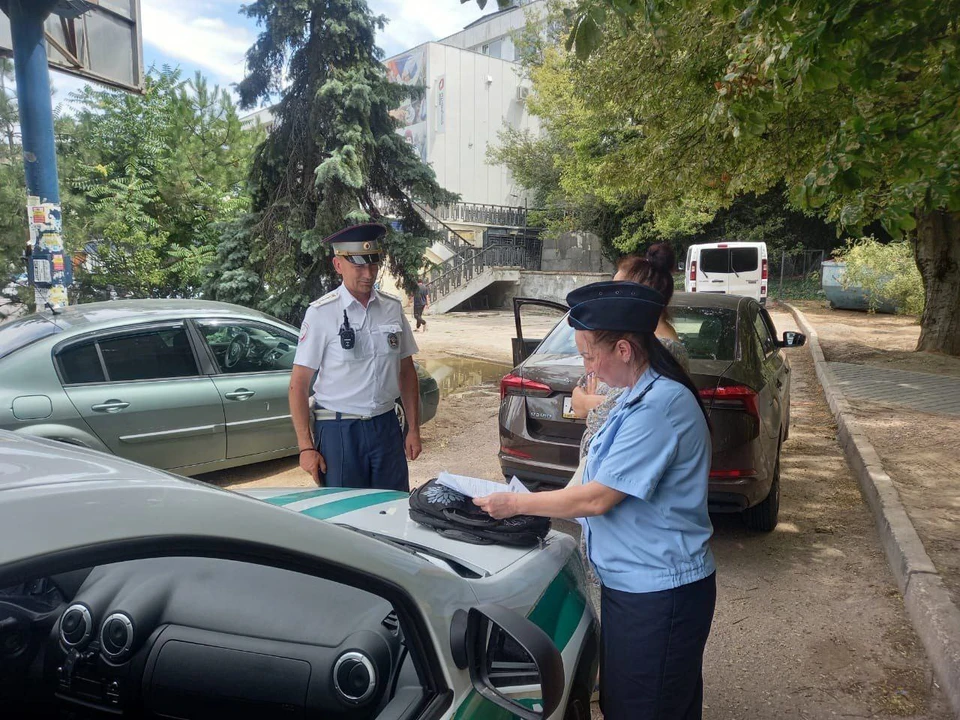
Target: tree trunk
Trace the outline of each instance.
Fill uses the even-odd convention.
[[[918,214],[917,239],[915,257],[923,281],[925,293],[925,305],[921,321],[921,331],[917,350],[943,353],[960,357],[960,214],[937,210],[926,214]]]

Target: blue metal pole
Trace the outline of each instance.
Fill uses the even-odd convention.
[[[36,291],[38,311],[46,305],[56,308],[67,304],[66,288],[72,283],[72,269],[70,260],[64,253],[50,79],[43,24],[54,4],[54,0],[10,0],[8,7],[11,30],[27,191],[27,209],[30,237],[28,248],[28,276]]]

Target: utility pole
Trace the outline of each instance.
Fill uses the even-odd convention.
[[[65,255],[62,234],[62,217],[59,191],[50,79],[46,43],[44,35],[44,22],[57,4],[57,0],[9,0],[2,4],[10,21],[27,191],[27,212],[30,235],[26,251],[28,279],[34,288],[38,311],[46,307],[53,309],[67,305],[67,288],[72,282],[72,262]]]

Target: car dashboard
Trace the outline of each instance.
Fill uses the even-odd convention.
[[[385,599],[348,585],[281,569],[222,559],[175,557],[136,560],[45,579],[0,591],[0,703],[18,717],[41,718],[157,717],[170,718],[374,718],[398,690],[420,687],[393,608]]]

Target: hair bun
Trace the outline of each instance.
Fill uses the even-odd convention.
[[[658,243],[650,246],[646,253],[646,259],[658,270],[671,275],[676,263],[676,257],[673,249],[668,243]]]

